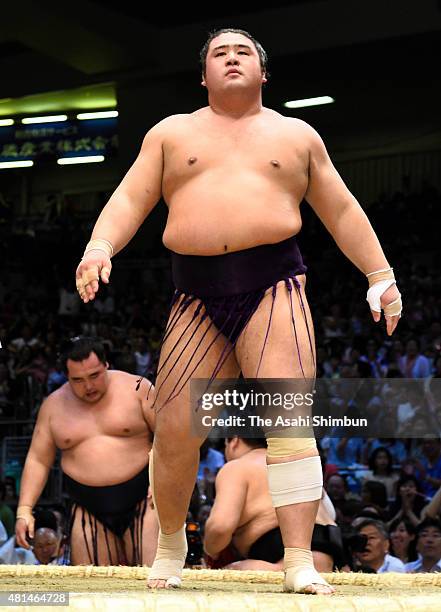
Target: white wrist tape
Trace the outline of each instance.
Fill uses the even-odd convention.
[[[391,278],[393,279],[382,280],[375,283],[371,286],[367,292],[367,300],[372,311],[377,312],[381,312],[381,303],[380,299],[382,294],[391,286],[395,283],[395,279]]]
[[[267,465],[269,487],[272,498],[274,508],[282,506],[317,500],[321,499],[323,484],[322,468],[319,455],[283,463],[271,464]]]
[[[87,244],[84,252],[83,257],[91,250],[99,250],[105,252],[108,256],[110,258],[113,256],[114,250],[113,246],[108,240],[99,238],[100,239],[93,239]]]

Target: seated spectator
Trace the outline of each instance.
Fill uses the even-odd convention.
[[[390,553],[401,560],[404,564],[417,560],[416,545],[416,527],[408,520],[399,518],[392,522],[389,529],[391,546],[390,549]]]
[[[421,512],[427,501],[425,496],[422,492],[420,483],[414,475],[403,475],[397,483],[397,496],[390,509],[390,524],[397,519],[407,519],[416,527],[420,521]]]
[[[326,452],[326,459],[328,463],[333,464],[339,467],[345,467],[360,463],[361,459],[363,444],[363,439],[356,437],[327,437],[322,439],[322,447]]]
[[[33,335],[31,325],[25,324],[21,329],[21,335],[11,340],[10,344],[8,346],[8,350],[12,353],[17,353],[26,347],[33,347],[37,346],[39,342],[37,338]]]
[[[0,548],[8,539],[8,535],[6,530],[3,524],[0,519]]]
[[[4,543],[0,547],[0,564],[10,565],[27,564],[32,565],[36,563],[36,558],[33,552],[24,548],[17,546],[15,535],[13,535]]]
[[[365,510],[368,507],[375,510],[379,513],[379,518],[384,518],[387,506],[387,493],[385,485],[383,483],[372,480],[363,483],[361,493],[361,501]]]
[[[18,500],[17,491],[17,486],[15,478],[12,476],[5,476],[3,481],[5,486],[4,501],[15,506]]]
[[[370,471],[363,476],[363,482],[374,481],[382,483],[386,487],[387,499],[389,501],[395,500],[396,495],[396,485],[400,475],[393,473],[393,462],[391,453],[387,448],[379,446],[380,447],[375,448],[369,457],[368,463]]]
[[[365,362],[370,365],[371,372],[371,376],[375,378],[384,378],[387,368],[382,357],[378,353],[378,349],[376,341],[373,339],[369,339],[366,344],[366,351],[360,358],[361,361]]]
[[[341,526],[350,524],[355,516],[362,510],[362,503],[349,492],[346,480],[339,474],[333,474],[325,481],[325,488],[336,510],[336,523]]]
[[[137,363],[133,349],[132,351],[131,343],[126,341],[122,346],[121,349],[115,359],[115,368],[129,373],[134,374],[137,372]]]
[[[389,554],[389,534],[386,527],[383,522],[372,519],[367,519],[358,525],[357,529],[358,533],[367,537],[367,543],[364,551],[355,554],[361,567],[366,566],[377,573],[394,572],[405,573],[405,566],[401,560]]]
[[[441,522],[436,519],[426,518],[417,526],[417,540],[416,547],[418,555],[418,560],[405,564],[405,571],[409,573],[415,573],[428,572],[430,573],[441,572]]]
[[[415,460],[416,471],[415,475],[422,483],[422,489],[426,496],[430,498],[434,495],[441,486],[441,440],[438,438],[425,438],[422,443],[422,450],[423,456],[421,461]]]
[[[220,468],[224,465],[225,462],[224,455],[210,446],[210,440],[208,439],[200,446],[200,459],[198,473],[197,478],[200,479],[204,478],[205,474],[204,471],[207,467],[212,474],[216,474]]]
[[[67,378],[65,373],[60,359],[57,359],[53,367],[50,367],[46,385],[47,387],[47,393],[49,394],[62,386],[66,381],[67,383]]]
[[[149,367],[151,362],[151,354],[149,349],[147,337],[143,335],[137,338],[136,345],[136,349],[134,353],[135,358],[136,362],[136,374],[140,376],[146,376]]]
[[[36,558],[36,564],[47,565],[65,565],[66,563],[64,559],[64,547],[56,531],[47,527],[42,527],[36,529],[34,537],[33,552]]]
[[[420,353],[419,341],[415,339],[410,339],[406,345],[406,354],[398,359],[398,364],[402,373],[404,378],[428,378],[431,374],[430,360]]]
[[[0,415],[12,416],[13,412],[11,385],[10,375],[7,367],[5,363],[0,363]]]
[[[4,482],[0,481],[0,521],[3,525],[6,530],[8,537],[10,537],[14,534],[15,530],[15,517],[14,513],[10,507],[5,501],[6,493],[6,486]]]
[[[384,448],[390,452],[394,464],[400,464],[407,459],[407,452],[405,444],[400,439],[381,438],[376,439],[369,439],[365,447],[364,452],[366,458],[365,463],[368,463],[368,458],[373,451],[377,448],[380,447]]]

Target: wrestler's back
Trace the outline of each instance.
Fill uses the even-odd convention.
[[[239,521],[239,525],[233,536],[233,542],[238,551],[243,555],[247,555],[251,545],[263,535],[278,525],[276,514],[271,499],[268,487],[268,482],[266,462],[266,449],[257,449],[246,454],[237,460],[247,482],[247,494],[242,514]]]
[[[169,208],[169,214],[163,237],[164,244],[173,251],[185,254],[212,255],[235,251],[263,244],[279,242],[299,232],[301,223],[299,206],[308,187],[308,149],[305,143],[303,122],[291,119],[265,108],[258,114],[233,121],[216,116],[208,107],[189,115],[179,115],[163,140],[164,165],[162,191]]]
[[[64,472],[78,482],[92,486],[103,486],[124,482],[140,472],[147,462],[148,454],[152,441],[152,433],[144,419],[138,397],[135,393],[137,377],[120,371],[108,371],[111,381],[105,397],[95,404],[86,405],[77,400],[70,390],[67,383],[53,395],[58,394],[58,401],[54,401],[54,409],[50,420],[51,432],[57,447],[62,450],[61,463]]]

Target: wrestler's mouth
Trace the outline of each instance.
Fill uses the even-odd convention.
[[[239,70],[235,69],[230,69],[232,70],[227,71],[226,75],[235,74],[241,74]]]

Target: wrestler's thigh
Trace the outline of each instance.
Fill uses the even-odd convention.
[[[268,337],[266,338],[273,300],[272,289],[268,290],[246,328],[239,338],[235,349],[236,357],[245,378],[255,378],[258,374],[258,378],[313,378],[315,374],[315,342],[312,320],[304,289],[305,276],[297,277],[300,283],[300,295],[292,283],[291,297],[284,280],[278,283],[274,303]]]
[[[136,546],[140,545],[142,554],[141,565],[151,567],[155,558],[159,531],[159,525],[156,513],[147,501],[146,510],[143,519],[142,524],[139,528],[136,521],[135,526],[136,531],[135,536],[135,542]],[[134,559],[133,540],[130,528],[124,533],[124,544],[127,557],[129,564]]]
[[[89,514],[85,512],[85,524],[83,532],[82,519],[82,507],[77,507],[70,537],[71,555],[71,565],[88,565],[94,563],[94,559],[92,530],[89,520]],[[97,530],[97,540],[98,562],[99,566],[115,565],[119,564],[120,560],[118,553],[118,544],[117,539],[112,532],[107,529],[107,533],[108,547],[106,543],[106,538],[103,525],[96,520]],[[95,526],[95,521],[92,516],[92,525]],[[108,548],[110,550],[110,557]]]
[[[203,305],[198,316],[193,320],[195,312],[199,305],[199,301],[195,301],[185,310],[164,341],[161,351],[155,387],[156,428],[155,437],[163,428],[170,433],[179,430],[181,439],[189,436],[190,430],[190,379],[195,378],[210,379],[223,356],[229,354],[216,376],[218,378],[236,378],[239,374],[240,369],[229,341],[217,329],[208,316],[201,322],[201,316],[204,311]],[[171,322],[176,315],[177,303],[172,310],[170,317]]]

